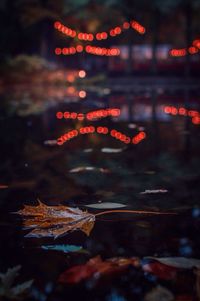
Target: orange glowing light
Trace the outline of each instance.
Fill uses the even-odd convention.
[[[85,78],[86,76],[86,72],[84,70],[80,70],[78,74],[80,78]]]
[[[70,75],[67,76],[67,81],[71,83],[73,83],[75,80],[75,75],[70,74]]]
[[[70,94],[74,94],[76,91],[77,90],[73,87],[68,87],[67,92]]]
[[[86,91],[82,90],[79,92],[79,97],[81,98],[85,98],[86,96]]]

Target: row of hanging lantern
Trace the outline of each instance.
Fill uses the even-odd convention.
[[[118,117],[120,114],[120,109],[114,108],[110,108],[106,109],[102,109],[94,111],[89,112],[85,114],[81,113],[73,112],[67,112],[69,111],[62,112],[60,111],[56,113],[57,120],[58,119],[73,119],[84,120],[86,119],[91,121],[92,120],[96,120],[101,118],[105,118],[109,116],[116,117]]]
[[[63,24],[59,21],[54,22],[54,28],[65,35],[75,39],[75,36],[78,40],[85,41],[93,41],[94,39],[99,40],[106,40],[109,36],[112,37],[119,35],[124,31],[122,30],[127,30],[130,28],[134,29],[136,31],[140,34],[144,34],[146,31],[145,27],[138,22],[134,20],[129,21],[131,22],[125,22],[120,26],[116,26],[116,27],[104,32],[99,32],[95,34],[82,32],[79,32],[68,27]]]

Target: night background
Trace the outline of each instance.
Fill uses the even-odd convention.
[[[0,133],[1,145],[0,182],[0,300],[51,301],[77,300],[98,301],[200,301],[200,0],[95,0],[0,0]]]

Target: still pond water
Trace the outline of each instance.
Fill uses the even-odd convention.
[[[9,268],[21,265],[21,269],[17,280],[21,282],[33,279],[33,284],[24,300],[96,300],[116,301],[141,300],[164,300],[200,300],[199,264],[188,268],[176,267],[175,272],[171,266],[160,264],[154,259],[148,259],[145,257],[179,257],[200,259],[200,210],[199,206],[200,146],[199,126],[192,123],[190,117],[166,114],[164,106],[184,107],[183,101],[175,104],[163,100],[157,103],[156,112],[152,117],[151,102],[142,101],[125,104],[111,95],[103,96],[106,101],[96,98],[94,93],[79,101],[69,95],[64,98],[62,93],[53,94],[53,89],[50,96],[44,89],[41,94],[32,99],[28,93],[10,92],[1,95],[1,142],[0,237],[0,270],[3,274]],[[89,236],[80,231],[74,231],[56,239],[50,238],[25,238],[28,231],[23,229],[23,221],[21,216],[12,213],[22,209],[24,205],[36,205],[38,198],[47,205],[64,205],[95,213],[107,210],[126,210],[168,212],[168,215],[115,213],[97,217],[93,228]],[[122,271],[96,272],[77,283],[60,283],[59,278],[62,273],[73,266],[86,264],[90,259],[100,255],[103,261],[114,257],[133,258],[137,257],[139,264],[129,265]],[[140,132],[145,132],[146,136],[139,144],[126,144],[107,134],[97,134],[80,135],[58,147],[54,141],[65,133],[85,126],[104,127],[121,132],[129,137],[134,137]],[[107,108],[121,108],[121,115],[115,118],[107,117],[93,121],[72,119],[56,118],[57,111],[80,112],[85,113]],[[65,253],[57,246],[71,245],[83,247],[82,251]],[[193,103],[191,109],[198,110],[198,103]],[[107,88],[104,94],[110,94]]]

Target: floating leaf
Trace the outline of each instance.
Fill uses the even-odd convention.
[[[30,288],[33,282],[33,280],[30,280],[20,284],[13,286],[15,279],[18,275],[18,273],[21,268],[21,266],[15,266],[17,267],[9,268],[5,274],[1,273],[0,274],[0,297],[2,297],[10,299],[19,299],[21,296],[23,294]]]
[[[86,205],[85,206],[90,208],[101,209],[109,209],[120,208],[125,207],[128,205],[118,203],[106,202],[102,203],[98,203]]]
[[[156,190],[145,190],[144,192],[140,192],[140,194],[151,194],[162,193],[166,193],[169,191],[165,189],[158,189]]]
[[[81,167],[74,168],[69,171],[71,173],[76,173],[88,171],[94,171],[104,173],[108,173],[109,171],[108,169],[100,168],[89,166],[79,166]]]
[[[121,148],[117,148],[119,149],[115,148],[103,148],[102,147],[101,152],[106,153],[120,153],[125,149]]]
[[[52,146],[57,145],[57,140],[45,140],[44,143],[44,145],[49,145],[51,146],[54,145]]]
[[[131,129],[137,128],[137,124],[131,123],[129,125],[128,123],[128,128],[132,128]]]
[[[24,220],[24,225],[26,229],[34,229],[25,236],[27,237],[52,237],[56,238],[72,231],[79,230],[83,231],[87,235],[89,235],[94,225],[95,217],[94,215],[83,211],[77,208],[73,208],[61,205],[57,206],[48,206],[39,201],[39,206],[33,206],[25,205],[23,209],[18,211],[17,213],[24,216],[29,218]]]
[[[65,253],[70,253],[83,251],[83,250],[82,246],[70,245],[42,245],[41,248],[45,250],[48,250],[61,251]]]
[[[73,208],[65,206],[60,205],[56,206],[48,206],[39,201],[39,205],[35,206],[25,205],[23,209],[16,213],[24,216],[24,225],[25,229],[34,229],[25,236],[28,237],[52,237],[56,238],[62,235],[64,235],[72,231],[79,230],[83,231],[87,235],[89,235],[94,225],[95,217],[107,214],[120,213],[142,214],[159,215],[164,215],[168,214],[172,215],[176,213],[174,213],[151,211],[137,210],[113,210],[103,211],[95,214],[95,215],[81,210],[78,208]]]
[[[200,259],[189,258],[181,257],[166,257],[162,258],[152,257],[144,257],[147,259],[154,260],[161,263],[171,267],[183,269],[192,269],[193,267],[200,268]]]
[[[100,256],[96,256],[96,257],[90,259],[86,264],[82,265],[78,265],[68,269],[60,275],[58,281],[62,283],[69,283],[73,284],[81,282],[80,281],[88,279],[94,276],[99,278],[104,275],[107,275],[119,273],[123,271],[129,266],[131,265],[135,267],[139,265],[139,260],[135,257],[127,259],[128,258],[113,258],[103,261]]]
[[[84,149],[83,152],[88,153],[94,152],[93,151],[93,149],[91,148],[87,148],[89,149]]]

